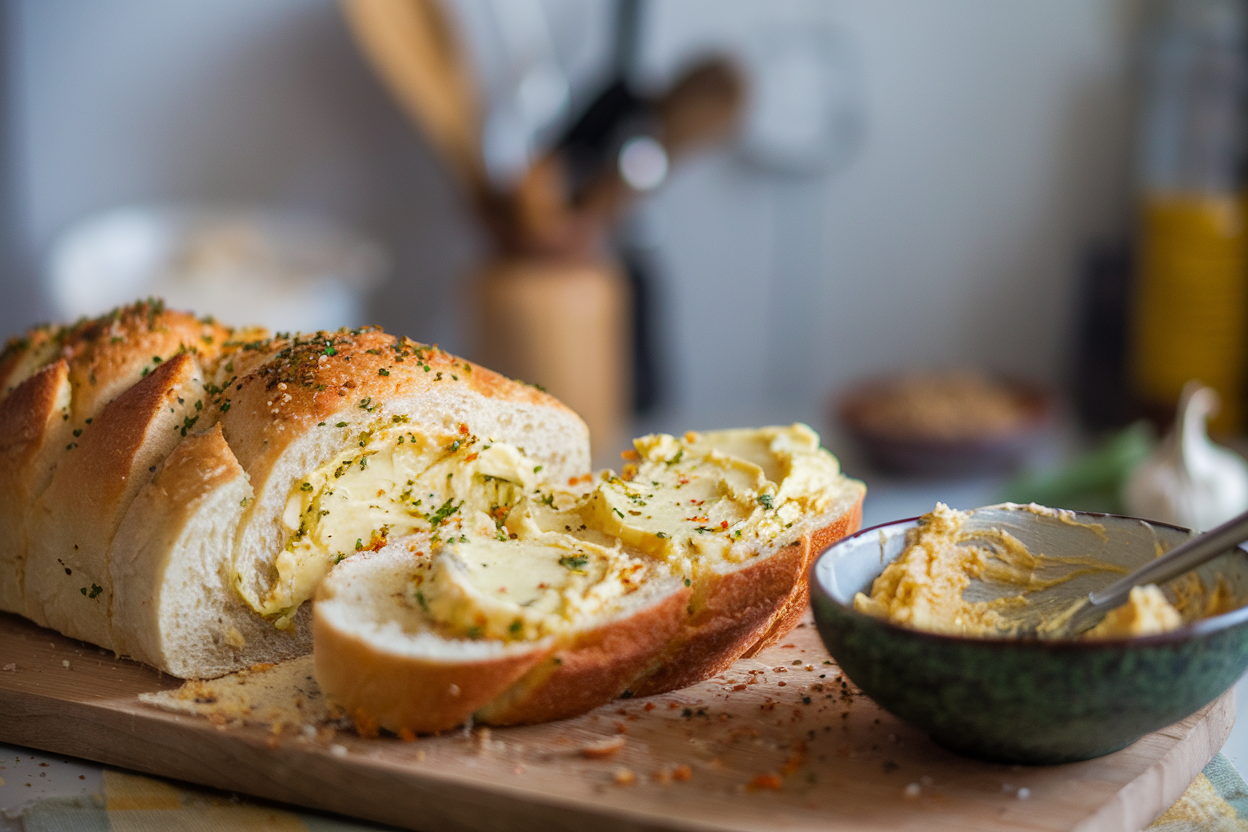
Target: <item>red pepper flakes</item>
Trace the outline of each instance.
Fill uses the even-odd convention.
[[[756,775],[747,786],[748,791],[772,790],[779,791],[783,790],[783,782],[779,775],[772,773]]]
[[[379,725],[376,719],[370,715],[362,708],[357,708],[353,714],[352,717],[356,731],[361,737],[370,738],[376,738],[379,734]]]

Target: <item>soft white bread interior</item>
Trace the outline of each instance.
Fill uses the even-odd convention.
[[[273,662],[305,654],[310,650],[310,632],[305,623],[282,631],[248,607],[231,586],[231,554],[234,535],[252,489],[217,424],[206,431],[188,436],[163,463],[133,503],[109,547],[108,562],[112,591],[111,639],[115,650],[180,677],[211,677],[259,662]]]
[[[860,519],[863,484],[844,477],[808,427],[785,427],[637,439],[636,464],[575,491],[534,491],[514,503],[498,523],[467,524],[441,540],[418,535],[381,554],[344,563],[322,584],[314,611],[314,650],[318,682],[359,720],[395,731],[439,731],[471,718],[496,725],[541,721],[582,713],[627,691],[639,696],[689,684],[716,674],[765,639],[778,637],[797,622],[792,610],[805,602],[803,585],[812,547],[856,530]],[[395,687],[377,683],[384,675],[405,680]]]

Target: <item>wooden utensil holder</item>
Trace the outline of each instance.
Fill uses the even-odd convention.
[[[622,443],[630,405],[631,375],[630,300],[626,279],[619,264],[609,259],[563,259],[538,256],[510,255],[487,261],[474,282],[477,342],[474,359],[506,375],[540,385],[581,415],[589,427],[596,466],[612,464]]]

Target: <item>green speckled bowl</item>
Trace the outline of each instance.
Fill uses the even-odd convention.
[[[1248,667],[1248,607],[1196,622],[1165,635],[1093,642],[1028,639],[992,639],[939,635],[901,627],[853,610],[855,592],[869,592],[874,579],[903,549],[905,531],[916,525],[916,518],[864,530],[829,547],[811,567],[811,598],[819,633],[834,658],[852,681],[881,706],[926,732],[942,746],[972,757],[1013,763],[1048,764],[1090,759],[1121,749],[1144,735],[1185,718],[1226,691]],[[991,507],[974,511],[975,522],[1006,527],[1033,551],[1053,555],[1083,554],[1132,568],[1187,538],[1188,530],[1131,518],[1075,512],[1077,521],[1101,525],[1105,533],[1011,507]],[[1248,554],[1238,548],[1196,570],[1210,587],[1220,575],[1237,598],[1248,598]],[[1115,579],[1115,574],[1100,573],[1078,577],[1038,595],[1042,603],[1059,604]]]

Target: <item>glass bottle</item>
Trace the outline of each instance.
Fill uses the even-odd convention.
[[[1248,362],[1248,233],[1242,184],[1243,131],[1242,108],[1246,83],[1245,10],[1242,0],[1169,0],[1162,7],[1148,68],[1140,149],[1140,233],[1137,286],[1131,316],[1131,376],[1136,393],[1150,412],[1172,415],[1185,383],[1196,379],[1218,391],[1224,405],[1210,428],[1221,433],[1242,430],[1245,367]]]

